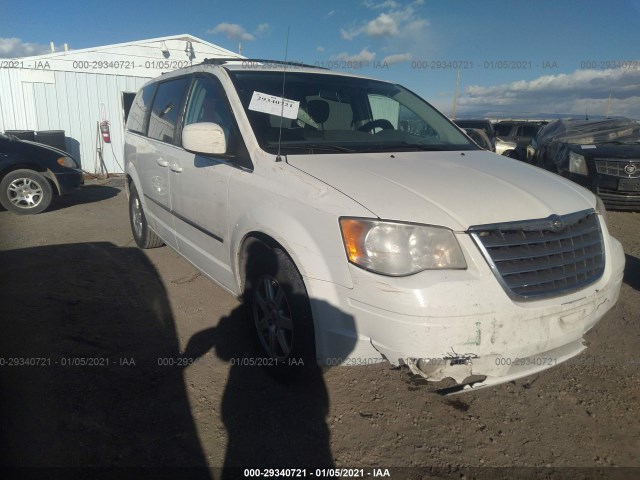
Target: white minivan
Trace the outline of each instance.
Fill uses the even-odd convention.
[[[264,365],[283,378],[304,376],[319,366],[364,365],[384,361],[409,367],[412,372],[434,381],[451,378],[461,390],[510,381],[555,366],[584,350],[583,336],[616,303],[622,282],[625,257],[620,243],[608,233],[604,205],[589,191],[550,172],[479,149],[465,134],[423,99],[400,85],[308,66],[221,58],[166,74],[147,83],[137,94],[127,121],[125,156],[131,227],[136,242],[142,249],[168,244],[229,293],[244,298],[257,349],[251,364]]]

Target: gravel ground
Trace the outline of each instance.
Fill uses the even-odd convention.
[[[640,213],[610,212],[610,230],[624,245],[628,263],[619,302],[587,336],[589,348],[574,360],[534,376],[500,386],[449,397],[437,396],[403,369],[392,369],[388,364],[332,368],[305,385],[285,386],[274,381],[259,368],[231,365],[250,350],[241,305],[167,247],[142,252],[134,246],[129,229],[125,195],[119,180],[91,182],[41,215],[23,218],[0,210],[0,436],[0,467],[59,467],[28,472],[68,478],[79,467],[109,467],[117,470],[92,470],[87,478],[153,474],[154,478],[242,478],[246,467],[306,467],[306,476],[327,476],[314,468],[362,468],[365,478],[386,471],[394,478],[640,478]],[[21,479],[26,470],[2,470]],[[129,467],[164,467],[131,471]]]

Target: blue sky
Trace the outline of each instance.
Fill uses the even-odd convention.
[[[518,1],[372,0],[336,1],[283,0],[274,2],[248,1],[134,1],[84,2],[31,0],[26,8],[23,2],[3,0],[0,21],[0,58],[41,53],[52,40],[57,46],[67,42],[74,49],[187,33],[235,51],[241,38],[244,56],[283,59],[288,28],[290,28],[288,59],[331,66],[360,73],[401,83],[424,97],[447,114],[451,113],[458,65],[460,69],[458,115],[475,112],[483,114],[526,115],[538,113],[584,115],[586,109],[590,115],[604,114],[609,107],[611,115],[640,116],[640,0],[580,1],[537,0],[533,2]]]

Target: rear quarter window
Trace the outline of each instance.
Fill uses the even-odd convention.
[[[131,107],[127,121],[127,130],[144,135],[146,135],[147,125],[147,114],[156,84],[155,83],[146,86],[138,92]]]

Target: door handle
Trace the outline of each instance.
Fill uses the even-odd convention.
[[[174,172],[179,173],[183,171],[183,168],[181,167],[176,163],[173,163],[169,165],[169,168]]]
[[[169,165],[169,162],[165,160],[161,159],[163,158],[158,158],[156,161],[159,166],[166,167]]]

